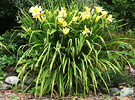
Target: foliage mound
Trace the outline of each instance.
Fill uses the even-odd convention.
[[[42,95],[47,93],[51,93],[51,96],[56,94],[63,95],[70,95],[77,94],[81,89],[84,95],[90,93],[89,91],[92,89],[96,92],[100,83],[97,79],[97,77],[100,78],[108,90],[108,87],[103,77],[102,78],[102,73],[106,73],[109,80],[110,78],[108,72],[110,70],[116,71],[122,74],[120,70],[121,66],[118,60],[112,57],[116,55],[122,57],[119,53],[123,53],[119,51],[114,51],[110,49],[110,46],[119,43],[127,45],[126,43],[118,41],[114,41],[111,34],[110,30],[116,28],[112,25],[116,23],[110,13],[109,16],[107,11],[103,11],[103,7],[93,7],[96,9],[74,5],[74,2],[72,2],[72,5],[64,7],[59,8],[55,7],[51,7],[49,10],[38,5],[34,5],[29,9],[29,13],[22,10],[22,14],[20,17],[22,25],[22,30],[20,30],[19,35],[23,38],[25,38],[28,43],[19,47],[18,51],[22,50],[23,53],[18,62],[17,66],[21,65],[21,67],[17,67],[19,72],[19,76],[21,80],[24,80],[29,73],[32,76],[34,80],[30,85],[35,87],[33,91],[36,96],[42,97]],[[22,81],[23,85],[25,81]]]

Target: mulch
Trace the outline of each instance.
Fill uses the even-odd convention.
[[[131,95],[127,97],[113,96],[106,96],[108,95],[104,96],[100,93],[98,95],[94,96],[89,96],[84,98],[80,97],[75,96],[77,97],[67,97],[55,98],[51,98],[48,96],[43,96],[43,98],[40,98],[36,97],[38,98],[33,97],[35,96],[28,93],[20,93],[15,91],[9,90],[0,90],[0,100],[135,100],[135,95]]]
[[[30,99],[30,100],[35,97],[33,95],[29,95],[29,93],[23,93],[25,94],[14,92],[16,91],[8,90],[0,90],[0,100],[26,100]]]
[[[59,98],[55,97],[52,98],[51,99],[49,95],[46,95],[41,98],[35,98],[34,95],[32,95],[28,93],[21,93],[16,91],[10,90],[0,90],[0,100],[135,100],[135,94],[133,95],[131,95],[127,97],[114,96],[110,96],[106,94],[104,95],[100,93],[95,96],[96,95],[91,95],[84,98],[78,96],[77,98],[77,96],[73,97],[63,97]],[[6,74],[7,73],[6,77],[12,75],[17,75],[17,74],[14,69],[14,66],[6,66],[8,67],[4,67],[3,70]],[[4,82],[4,79],[3,80]]]

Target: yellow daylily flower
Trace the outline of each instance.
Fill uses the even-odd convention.
[[[67,17],[67,14],[65,8],[61,7],[61,11],[59,11],[59,13],[58,17]]]
[[[102,16],[97,16],[96,19],[96,21],[97,23]]]
[[[90,8],[86,7],[83,8],[85,8],[87,13],[90,13]]]
[[[84,35],[91,32],[88,30],[90,29],[86,28],[86,24],[85,26],[85,30],[83,31],[83,35]]]
[[[100,12],[102,13],[102,16],[107,15],[107,13],[109,12],[105,11]]]
[[[108,21],[112,22],[113,19],[111,14],[109,14],[108,18],[105,20]]]
[[[63,32],[65,36],[67,33],[69,33],[69,30],[71,29],[67,28],[63,28]]]
[[[82,20],[84,20],[90,17],[90,14],[86,12],[82,12],[81,14]]]
[[[67,22],[65,20],[62,25],[63,27],[67,26]]]
[[[36,15],[41,13],[39,12],[43,10],[42,9],[40,5],[39,8],[37,4],[34,8],[33,5],[29,10],[30,14],[31,12],[34,17]]]
[[[103,9],[103,7],[98,7],[94,6],[96,10],[97,13],[101,12]]]
[[[61,7],[61,10],[66,10],[65,7]]]
[[[58,22],[61,24],[63,24],[64,19],[62,18],[58,18]]]

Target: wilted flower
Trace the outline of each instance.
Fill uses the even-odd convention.
[[[85,26],[85,30],[83,32],[84,35],[91,32],[88,30],[90,29],[86,28],[86,24]]]
[[[31,12],[33,16],[40,14],[40,11],[42,11],[42,9],[40,5],[39,8],[37,4],[34,8],[33,5],[29,10],[30,14]]]
[[[63,32],[66,36],[67,32],[68,34],[70,29],[68,28],[63,28]]]
[[[130,70],[133,74],[135,70],[132,68]]]
[[[38,17],[39,19],[39,14],[35,15],[34,14],[33,18],[36,18],[36,21]]]
[[[96,10],[97,13],[101,12],[103,9],[103,7],[98,7],[94,6]]]
[[[54,12],[55,15],[59,10],[59,8],[57,8]]]
[[[109,14],[108,18],[105,20],[108,21],[112,22],[113,19],[111,14]]]
[[[41,11],[40,15],[42,15],[40,16],[44,15],[44,12],[46,11]]]

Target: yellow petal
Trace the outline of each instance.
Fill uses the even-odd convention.
[[[103,7],[98,7],[94,6],[96,10],[97,13],[101,12],[103,9]]]
[[[65,20],[63,23],[63,27],[67,26],[67,22]]]
[[[64,19],[62,18],[58,18],[58,22],[61,24],[63,24]]]
[[[97,16],[96,19],[96,21],[97,23],[102,16]]]
[[[66,36],[67,32],[68,34],[70,29],[68,28],[63,28],[63,32]]]
[[[111,14],[109,14],[108,18],[105,20],[112,22],[113,19]]]

